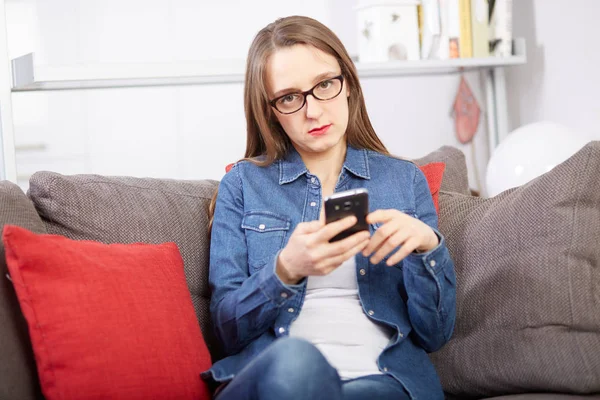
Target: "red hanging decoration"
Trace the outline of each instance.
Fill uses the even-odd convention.
[[[461,79],[460,83],[453,107],[453,115],[455,122],[455,130],[458,140],[463,144],[471,142],[478,129],[481,110],[477,101],[463,75]]]

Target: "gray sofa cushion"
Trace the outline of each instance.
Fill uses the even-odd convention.
[[[583,396],[577,395],[554,394],[544,393],[531,393],[533,394],[512,395],[496,397],[485,399],[488,400],[587,400],[595,400],[600,399],[600,395]]]
[[[434,162],[441,162],[445,163],[445,168],[440,191],[455,192],[470,195],[467,166],[465,156],[459,149],[449,146],[443,146],[421,158],[412,160],[419,166]]]
[[[457,395],[485,397],[532,392],[550,392],[580,394],[600,393],[600,191],[598,187],[600,166],[600,142],[591,142],[572,157],[549,172],[521,187],[509,190],[489,200],[452,193],[440,193],[440,230],[445,234],[450,252],[455,262],[457,277],[457,321],[454,336],[446,346],[431,356],[447,392]]]
[[[184,261],[186,277],[196,313],[206,341],[214,358],[219,357],[219,349],[215,341],[208,311],[209,294],[208,277],[208,205],[217,186],[216,181],[182,181],[124,177],[107,177],[92,175],[65,176],[49,172],[38,172],[32,176],[28,194],[33,201],[49,232],[80,240],[84,239],[110,243],[128,243],[139,242],[150,243],[175,242],[178,246]]]
[[[37,377],[37,372],[32,349],[29,339],[26,322],[23,316],[12,283],[6,278],[7,270],[3,242],[0,243],[0,399],[9,399],[30,400],[42,398],[41,391]],[[17,185],[6,181],[0,181],[0,232],[6,224],[17,225],[38,233],[46,233],[44,226],[31,203]]]

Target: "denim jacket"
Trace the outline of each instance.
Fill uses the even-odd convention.
[[[228,356],[217,362],[201,376],[223,382],[231,379],[257,355],[278,338],[288,335],[289,327],[301,311],[306,288],[306,279],[295,285],[285,285],[275,273],[276,258],[298,223],[318,219],[323,199],[320,180],[308,171],[297,151],[292,147],[285,158],[263,168],[247,161],[237,162],[220,183],[211,235],[209,282],[212,290],[211,313],[217,336]],[[363,188],[368,189],[370,212],[380,209],[396,209],[419,219],[433,228],[441,241],[437,247],[426,253],[413,253],[395,266],[385,266],[386,258],[374,266],[360,252],[356,257],[356,269],[360,301],[367,316],[376,323],[390,327],[395,334],[377,359],[379,370],[396,378],[414,399],[443,399],[441,384],[427,353],[440,349],[451,337],[455,320],[455,271],[443,237],[437,230],[437,216],[427,182],[422,172],[411,162],[390,157],[376,152],[347,146],[346,158],[335,191]],[[370,227],[371,234],[377,229],[376,225]]]

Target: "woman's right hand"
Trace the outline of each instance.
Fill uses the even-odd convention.
[[[278,276],[285,284],[295,284],[306,276],[321,275],[327,275],[347,260],[362,251],[369,244],[370,233],[366,231],[358,232],[342,240],[330,243],[328,241],[339,233],[356,224],[356,217],[350,216],[343,219],[327,224],[321,219],[309,222],[298,223],[287,244],[279,254],[276,270]]]

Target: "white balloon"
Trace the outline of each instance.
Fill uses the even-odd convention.
[[[522,185],[547,172],[570,157],[586,144],[587,140],[572,130],[562,125],[551,122],[544,121],[525,125],[515,130],[504,139],[493,152],[487,167],[486,180],[487,196],[492,197],[508,189]]]

